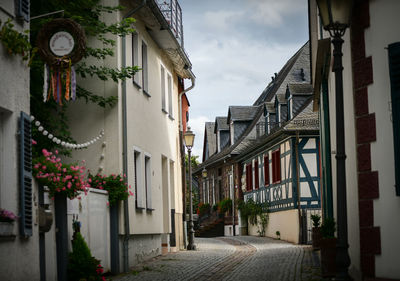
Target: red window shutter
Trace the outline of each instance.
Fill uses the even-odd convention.
[[[280,155],[280,151],[279,149],[276,153],[277,157],[277,181],[280,182],[281,180],[281,162]]]
[[[269,184],[269,160],[268,156],[264,156],[264,180],[265,186],[268,186]]]
[[[255,189],[259,189],[259,172],[258,161],[255,161]]]
[[[274,183],[279,182],[281,179],[281,169],[280,154],[280,150],[278,149],[272,153],[272,172],[273,176],[272,181]]]

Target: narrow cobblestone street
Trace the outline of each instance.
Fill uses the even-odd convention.
[[[318,255],[308,246],[295,245],[279,240],[263,237],[242,236],[238,237],[196,238],[197,251],[183,251],[176,253],[172,253],[152,259],[137,266],[129,273],[115,277],[111,280],[119,281],[142,280],[240,280],[303,281],[312,281],[323,280],[320,276]]]

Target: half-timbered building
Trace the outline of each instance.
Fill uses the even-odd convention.
[[[318,117],[312,110],[310,103],[312,96],[312,88],[310,84],[310,71],[309,44],[305,43],[289,60],[280,71],[273,76],[271,81],[253,104],[249,106],[230,106],[227,117],[217,117],[215,121],[215,154],[210,154],[210,133],[204,140],[203,162],[194,172],[200,179],[200,201],[213,205],[226,198],[236,199],[241,198],[246,201],[251,198],[258,203],[269,202],[271,213],[267,235],[274,236],[276,231],[280,231],[283,239],[297,243],[307,239],[307,232],[300,238],[300,230],[307,230],[307,227],[300,228],[302,218],[307,218],[307,215],[301,216],[303,210],[320,209],[319,155]],[[225,235],[245,234],[245,222],[240,222],[240,216],[232,216],[225,228]],[[256,234],[256,228],[249,226],[249,234]],[[208,171],[205,177],[201,175],[204,170]],[[205,131],[209,130],[206,124]]]

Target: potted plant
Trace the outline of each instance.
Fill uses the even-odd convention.
[[[320,215],[316,214],[310,216],[313,223],[312,234],[312,246],[314,250],[318,250],[320,247],[321,234],[320,227],[320,219],[321,219]]]
[[[9,236],[14,235],[14,222],[17,218],[17,216],[11,211],[0,208],[0,236]]]
[[[336,262],[335,264],[336,256],[336,242],[337,240],[334,235],[336,230],[336,226],[335,222],[333,218],[325,218],[322,223],[320,229],[322,237],[320,241],[321,257],[321,269],[323,277],[331,277],[335,275],[336,269]]]

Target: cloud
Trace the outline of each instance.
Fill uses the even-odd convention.
[[[258,23],[269,26],[279,26],[283,24],[286,19],[292,18],[295,14],[304,10],[305,5],[305,1],[282,0],[278,1],[274,0],[266,0],[262,1],[256,0],[249,0],[248,2],[253,13],[249,13],[251,19]]]
[[[209,11],[204,14],[204,19],[205,27],[206,25],[209,29],[213,29],[214,31],[223,32],[229,31],[231,27],[231,25],[243,16],[243,12],[236,11],[220,10],[218,11]]]
[[[191,128],[195,135],[195,142],[193,146],[192,153],[194,155],[198,155],[200,160],[201,162],[203,146],[205,123],[211,121],[205,116],[200,116],[192,117],[190,116],[188,124]]]
[[[196,140],[193,152],[201,157],[203,144],[204,124],[208,120],[214,121],[216,116],[227,116],[228,105],[252,105],[271,80],[273,73],[278,72],[287,61],[308,39],[307,0],[301,0],[209,0],[196,1],[190,0],[180,0],[183,16],[185,48],[193,65],[193,71],[196,76],[196,87],[187,94],[191,105],[190,110],[191,125],[196,134]]]

